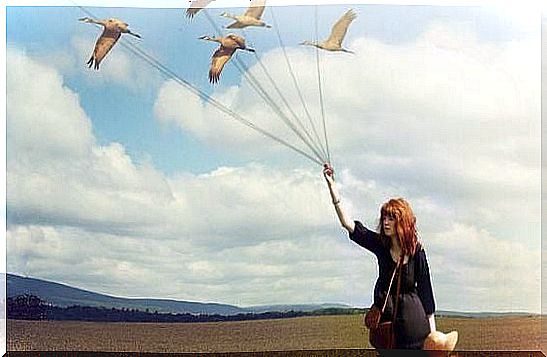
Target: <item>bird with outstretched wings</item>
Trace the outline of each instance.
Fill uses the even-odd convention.
[[[225,65],[230,59],[236,50],[242,50],[251,52],[255,52],[255,50],[246,46],[245,38],[233,34],[229,34],[223,37],[217,37],[201,36],[199,39],[220,43],[219,48],[215,51],[212,57],[210,70],[209,71],[209,81],[214,84],[218,82],[222,71]]]
[[[101,62],[114,46],[123,32],[139,38],[142,36],[130,31],[128,27],[129,25],[121,20],[112,18],[104,20],[98,20],[86,17],[78,20],[86,23],[90,23],[102,26],[104,28],[102,33],[96,42],[93,53],[87,63],[88,67],[98,70]]]

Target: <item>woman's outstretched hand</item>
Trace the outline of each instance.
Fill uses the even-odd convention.
[[[325,163],[323,166],[323,174],[329,186],[332,186],[334,183],[334,171],[332,167],[331,167],[329,163]]]
[[[334,181],[334,171],[332,167],[328,162],[323,165],[323,174],[327,182],[332,201],[341,224],[349,233],[353,233],[355,228],[355,224],[353,220],[349,219],[349,217],[345,214],[340,201],[340,195]]]

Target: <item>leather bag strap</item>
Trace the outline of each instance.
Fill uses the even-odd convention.
[[[395,307],[394,307],[392,319],[393,323],[395,323],[396,315],[398,307],[398,303],[400,292],[401,283],[402,269],[404,257],[404,255],[401,255],[397,267],[399,268],[397,288],[395,303]]]
[[[389,294],[391,290],[394,279],[394,278],[399,267],[401,262],[401,260],[400,259],[397,263],[396,267],[394,269],[386,295],[384,301],[383,305],[381,309],[381,313],[382,315],[386,307],[389,296]]]

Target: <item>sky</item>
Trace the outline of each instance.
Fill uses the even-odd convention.
[[[320,83],[329,149],[343,203],[350,216],[375,229],[381,204],[392,197],[405,197],[414,209],[427,253],[438,310],[541,312],[541,19],[537,12],[507,7],[363,4],[268,6],[263,17],[274,28],[254,28],[239,32],[257,52],[235,54],[246,67],[239,73],[234,57],[225,67],[219,85],[210,85],[206,75],[216,44],[197,39],[216,32],[203,11],[189,21],[181,7],[96,7],[88,2],[70,6],[35,7],[10,6],[6,8],[6,231],[7,272],[59,282],[114,296],[164,298],[249,306],[266,304],[343,303],[362,307],[370,305],[377,272],[375,256],[351,242],[337,220],[319,164],[238,122],[128,50],[136,46],[187,82],[262,129],[305,152],[311,152],[255,92],[248,78],[255,78],[277,105],[286,110],[267,77],[271,77],[297,117],[308,120],[291,76],[292,72],[312,119],[321,126]],[[101,29],[77,20],[88,15],[122,18],[142,39],[124,35],[95,72],[85,66]],[[327,36],[333,23],[351,7],[357,13],[343,44],[355,54],[320,52],[317,66],[316,50],[298,43]],[[219,28],[230,21],[219,16],[222,11],[241,12],[239,8],[211,8],[207,13]]]

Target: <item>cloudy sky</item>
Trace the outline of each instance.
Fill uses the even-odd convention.
[[[270,75],[297,116],[307,120],[287,63],[287,58],[311,117],[320,124],[321,114],[315,49],[298,45],[299,41],[327,36],[334,21],[351,7],[358,14],[343,44],[356,54],[320,53],[320,71],[330,152],[346,210],[370,227],[377,225],[379,206],[390,197],[405,197],[412,203],[429,259],[438,309],[466,311],[541,311],[541,161],[540,15],[498,7],[370,5],[274,6],[265,10],[264,19],[276,27],[247,29],[243,34],[258,54],[237,53],[248,72],[239,73],[234,60],[226,65],[219,85],[211,86],[206,77],[215,44],[196,39],[216,32],[203,11],[190,22],[181,8],[90,7],[6,7],[7,117],[7,272],[45,279],[115,296],[167,298],[240,305],[334,302],[369,306],[377,272],[374,256],[349,241],[337,220],[318,164],[230,118],[127,49],[135,45],[189,83],[273,135],[310,152],[253,89],[246,74],[252,74],[280,107],[285,108],[266,75]],[[142,39],[124,36],[95,72],[85,66],[101,29],[76,20],[88,15],[122,18]],[[229,22],[219,15],[225,8],[211,8],[208,13],[218,27]]]

